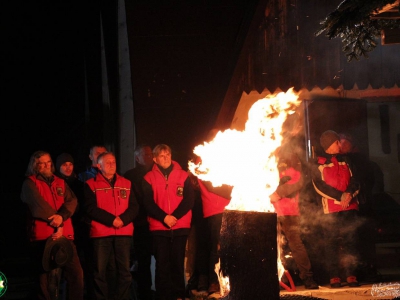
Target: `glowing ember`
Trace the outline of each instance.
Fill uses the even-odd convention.
[[[218,133],[212,141],[196,146],[193,152],[203,160],[198,166],[189,161],[189,170],[203,180],[209,181],[216,187],[225,184],[233,186],[231,203],[225,209],[244,211],[269,212],[275,211],[269,200],[269,195],[275,191],[279,183],[279,176],[276,159],[274,155],[275,150],[281,145],[282,139],[281,132],[283,123],[290,114],[294,113],[301,102],[292,87],[285,93],[281,92],[275,95],[270,95],[255,102],[249,111],[244,131],[228,130]]]
[[[220,286],[220,294],[221,298],[225,297],[229,294],[230,288],[229,277],[225,276],[223,276],[222,272],[220,269],[220,258],[217,264],[215,264],[215,268],[214,270],[218,277],[219,282]]]

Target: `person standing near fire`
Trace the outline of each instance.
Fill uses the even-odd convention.
[[[181,168],[177,162],[172,160],[171,149],[168,145],[160,144],[153,149],[153,156],[154,164],[151,171],[146,174],[143,181],[144,205],[148,214],[149,218],[150,231],[153,237],[153,252],[156,262],[155,276],[156,300],[185,299],[185,289],[184,266],[187,239],[190,231],[192,215],[192,208],[194,204],[194,190],[187,172]]]
[[[71,219],[75,234],[74,241],[82,268],[84,275],[85,293],[88,299],[90,297],[89,293],[92,291],[90,278],[91,274],[89,264],[90,253],[89,232],[89,227],[86,221],[83,206],[84,197],[83,192],[84,183],[78,179],[75,169],[74,158],[68,153],[62,153],[56,157],[56,165],[55,175],[59,177],[65,181],[74,193],[77,198],[78,203],[75,212],[72,216]]]
[[[135,167],[125,172],[124,177],[131,181],[132,185],[131,189],[135,195],[137,201],[139,205],[139,211],[137,216],[134,220],[133,250],[132,261],[137,261],[137,269],[135,279],[137,283],[137,288],[138,298],[142,300],[152,300],[153,296],[152,288],[151,259],[152,254],[151,247],[151,241],[152,241],[147,218],[147,213],[143,204],[143,197],[142,184],[143,178],[148,171],[150,171],[153,165],[153,157],[152,148],[146,144],[142,144],[137,146],[134,151],[134,155],[136,163]]]
[[[131,190],[131,182],[116,172],[117,168],[115,155],[111,152],[103,152],[97,158],[97,166],[99,171],[95,177],[87,180],[84,187],[85,203],[85,209],[87,214],[90,219],[90,235],[93,253],[93,267],[94,291],[96,299],[113,299],[128,300],[131,296],[131,290],[132,276],[130,272],[130,258],[132,241],[134,228],[133,221],[138,212],[138,204]],[[116,278],[117,283],[115,294],[109,296],[109,288],[111,283],[107,279],[107,268],[111,259],[113,259],[116,266],[117,273]]]
[[[343,155],[340,154],[340,137],[334,130],[327,130],[320,135],[320,144],[325,152],[317,157],[317,160],[312,167],[312,183],[317,194],[321,197],[323,212],[321,225],[324,233],[325,243],[325,258],[330,278],[330,284],[332,288],[337,288],[341,287],[342,276],[344,277],[349,287],[355,287],[359,286],[355,272],[357,266],[356,263],[358,259],[357,243],[358,217],[358,203],[357,196],[359,192],[360,186],[354,177],[350,164]],[[341,277],[341,268],[343,268],[344,273]]]
[[[58,176],[54,175],[55,169],[50,153],[40,150],[33,153],[30,158],[25,175],[26,177],[22,184],[21,195],[22,202],[26,204],[27,210],[27,231],[30,242],[30,250],[32,266],[36,275],[35,281],[36,285],[36,298],[41,300],[58,299],[60,274],[55,268],[48,269],[43,262],[46,245],[49,239],[53,240],[66,239],[66,243],[69,243],[72,250],[72,256],[63,267],[64,274],[67,284],[67,299],[72,300],[83,300],[84,296],[84,284],[83,271],[79,259],[74,241],[74,230],[71,219],[77,207],[77,198],[66,182]],[[63,260],[69,255],[63,252],[59,255],[57,251],[55,257],[51,260],[58,264],[57,259]],[[54,256],[54,252],[50,253]]]
[[[198,293],[203,294],[205,293],[209,295],[220,291],[220,286],[218,277],[215,271],[215,265],[219,262],[220,234],[223,215],[225,208],[229,203],[231,198],[232,186],[224,185],[218,187],[214,187],[211,182],[202,180],[198,178],[196,173],[193,174],[188,172],[195,190],[198,191],[201,202],[198,209],[201,209],[201,214],[197,224],[192,224],[192,229],[194,229],[194,242],[195,246],[194,265],[194,270],[191,279],[195,279],[196,286],[192,286]],[[208,133],[206,141],[211,142],[219,131],[213,127]],[[201,157],[196,156],[193,160],[196,165],[202,164]],[[194,208],[193,213],[195,214]]]
[[[302,240],[301,235],[300,213],[299,206],[300,192],[304,184],[301,161],[290,145],[286,145],[278,148],[277,152],[280,181],[279,185],[274,193],[270,195],[270,200],[274,207],[277,214],[278,224],[279,231],[283,232],[286,238],[294,260],[299,270],[299,278],[303,281],[305,289],[319,289],[318,285],[314,280],[310,260],[305,246]]]

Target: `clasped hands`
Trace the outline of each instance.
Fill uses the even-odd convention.
[[[58,214],[55,214],[51,216],[47,219],[50,221],[50,226],[57,228],[61,226],[60,225],[63,223],[63,219],[62,216]]]
[[[59,238],[63,235],[63,227],[57,227],[56,231],[51,235],[52,240],[55,240]]]
[[[170,228],[172,228],[177,222],[177,218],[176,218],[172,215],[167,215],[164,219],[164,223]]]
[[[352,199],[352,195],[349,193],[346,192],[342,194],[341,199],[340,206],[341,204],[342,209],[344,209],[348,207],[349,207],[349,205]]]
[[[50,226],[51,226],[55,228],[55,232],[51,235],[52,240],[55,240],[59,238],[63,235],[63,227],[61,227],[61,226],[63,222],[63,218],[62,216],[58,214],[55,214],[51,216],[47,219],[50,221]]]
[[[121,220],[119,216],[118,216],[114,219],[113,224],[113,226],[118,229],[124,226],[124,224],[122,220]]]

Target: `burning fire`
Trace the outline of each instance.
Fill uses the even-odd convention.
[[[282,143],[282,126],[288,115],[293,114],[301,102],[291,87],[286,93],[282,92],[277,94],[268,96],[255,102],[249,111],[244,131],[229,130],[219,131],[212,141],[196,146],[193,152],[202,158],[200,163],[189,162],[189,170],[202,180],[209,181],[216,187],[226,184],[233,186],[230,203],[225,209],[241,211],[276,212],[268,197],[275,191],[279,183],[279,173],[277,167],[277,160],[274,154],[276,150]],[[223,277],[219,261],[214,267],[219,279],[221,291],[221,296],[226,296],[230,292],[229,277]],[[280,259],[280,254],[278,249],[278,280],[284,275],[285,271]]]
[[[220,269],[220,259],[216,265],[215,263],[215,268],[214,270],[218,277],[219,282],[220,286],[220,294],[221,298],[225,297],[229,294],[230,288],[229,276],[223,276],[222,272]]]
[[[233,186],[231,203],[225,209],[242,211],[275,212],[274,208],[268,198],[276,189],[279,183],[279,176],[276,158],[273,153],[282,144],[282,126],[288,115],[293,114],[301,102],[291,87],[286,93],[282,92],[277,94],[268,96],[255,102],[249,111],[244,131],[229,130],[219,131],[212,141],[196,146],[193,152],[200,157],[202,162],[198,165],[189,161],[189,170],[203,180],[209,181],[216,187],[225,184]]]

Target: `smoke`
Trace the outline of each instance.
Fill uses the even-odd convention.
[[[361,262],[359,250],[359,240],[361,228],[367,224],[368,220],[358,215],[356,211],[345,212],[343,218],[333,218],[332,214],[327,215],[323,213],[321,198],[315,191],[311,182],[309,177],[302,191],[300,197],[301,233],[311,261],[313,271],[321,281],[330,280],[327,271],[331,262],[336,259],[339,264],[342,271],[349,270],[354,270],[359,266]],[[340,231],[339,238],[334,241],[329,241],[324,233],[337,229]],[[332,254],[326,253],[327,244],[341,245],[337,248],[337,252],[331,257]]]

